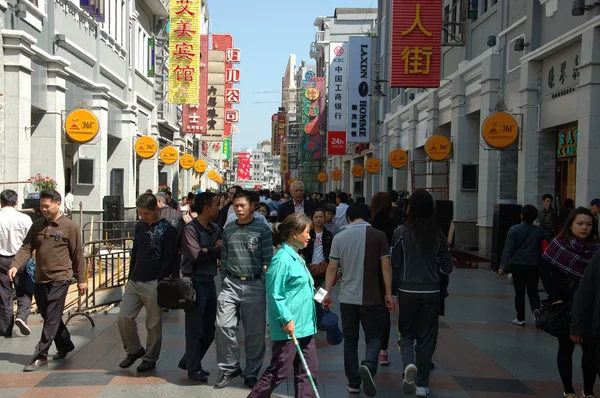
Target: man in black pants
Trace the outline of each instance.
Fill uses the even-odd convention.
[[[34,294],[38,308],[44,321],[41,339],[36,348],[31,363],[23,368],[24,372],[35,371],[47,366],[47,355],[53,340],[58,350],[52,359],[63,359],[75,348],[71,340],[70,335],[62,320],[65,301],[73,275],[78,281],[77,287],[80,295],[85,294],[87,287],[83,254],[81,242],[81,236],[78,225],[60,213],[61,197],[57,191],[49,189],[40,191],[40,210],[45,217],[34,222],[27,235],[8,272],[8,277],[10,281],[14,279],[19,269],[23,269],[35,249],[36,255],[36,265]]]
[[[188,379],[207,382],[209,373],[204,371],[201,364],[203,357],[214,340],[217,305],[217,294],[214,279],[217,274],[217,262],[221,257],[221,229],[213,222],[219,215],[219,207],[215,195],[209,192],[197,194],[194,201],[197,217],[185,226],[182,234],[181,243],[183,258],[181,269],[183,275],[193,278],[197,294],[196,307],[185,311],[185,325],[186,351],[179,364],[180,368],[188,371]]]

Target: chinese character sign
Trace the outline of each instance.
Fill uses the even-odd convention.
[[[329,89],[328,100],[328,131],[342,131],[346,132],[347,115],[348,73],[348,42],[341,43],[330,43]]]
[[[202,140],[211,140],[222,141],[224,135],[225,105],[224,97],[225,89],[225,52],[217,50],[209,50],[208,55],[208,68],[209,72],[207,92],[207,125],[206,134]]]
[[[200,82],[198,100],[198,105],[182,105],[182,128],[181,130],[183,134],[206,134],[207,130],[207,102],[208,80],[208,64],[204,61],[200,61],[200,67],[199,80]],[[208,54],[209,44],[209,39],[208,35],[201,35],[200,40],[200,50],[202,54]]]
[[[371,66],[372,59],[373,41],[371,37],[357,36],[351,36],[349,42],[349,65],[348,88],[347,142],[350,143],[368,143],[370,134],[370,104]]]
[[[200,82],[199,77],[201,53],[200,48],[200,40],[201,0],[172,0],[170,4],[169,67],[169,83],[168,102],[175,104],[198,104]]]
[[[272,137],[271,141],[272,143],[271,150],[271,154],[274,155],[279,155],[280,153],[280,139],[278,129],[278,114],[276,113],[272,115],[271,119]]]
[[[440,86],[441,70],[441,37],[443,8],[441,0],[392,0],[390,50],[390,74],[389,78],[391,87],[403,87],[436,88]]]
[[[234,84],[239,84],[241,80],[241,72],[237,67],[241,59],[241,54],[240,49],[233,47],[233,36],[230,34],[213,34],[213,49],[224,51],[225,55],[224,61],[225,65],[224,105],[224,120],[223,133],[226,138],[232,135],[232,125],[239,122],[239,111],[233,108],[234,104],[240,103],[240,89],[234,88]]]
[[[250,153],[244,152],[240,152],[242,153],[238,153],[238,160],[237,180],[251,180],[250,173],[250,169],[251,165],[250,158],[251,157]]]

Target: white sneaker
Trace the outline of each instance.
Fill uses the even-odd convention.
[[[414,364],[410,364],[406,366],[404,373],[403,387],[403,393],[406,395],[414,395],[417,389],[415,385],[415,381],[417,374],[417,368]]]
[[[427,387],[416,387],[416,391],[415,396],[420,397],[426,397],[429,393],[429,388]]]
[[[512,324],[519,326],[525,326],[525,322],[523,321],[519,321],[518,319],[514,319],[512,322]]]
[[[26,335],[24,336],[30,335],[31,331],[29,327],[22,319],[18,318],[15,319],[15,324],[19,329],[21,333],[21,334]]]
[[[348,393],[355,394],[360,394],[360,388],[354,387],[350,385],[347,385],[346,389]]]

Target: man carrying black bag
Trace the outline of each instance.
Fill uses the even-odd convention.
[[[136,225],[134,242],[131,254],[129,277],[122,300],[118,317],[118,324],[119,330],[127,356],[119,365],[122,369],[133,365],[139,358],[143,358],[142,363],[136,368],[138,372],[148,371],[155,368],[161,350],[162,334],[162,311],[157,302],[158,293],[157,289],[159,281],[167,277],[173,269],[177,248],[177,234],[175,229],[168,221],[161,217],[156,198],[153,194],[146,193],[139,196],[136,201],[137,210],[141,219]],[[135,321],[143,306],[146,310],[146,328],[148,333],[145,350],[141,345]]]
[[[193,279],[196,292],[196,303],[194,307],[185,310],[185,325],[186,351],[179,364],[180,368],[188,371],[188,379],[204,382],[208,381],[209,373],[203,370],[201,362],[208,349],[214,340],[215,332],[215,323],[217,308],[217,294],[214,279],[217,274],[217,262],[221,257],[221,230],[213,221],[217,219],[219,212],[218,201],[213,193],[207,192],[196,195],[194,205],[198,216],[184,227],[181,239],[181,245],[183,256],[181,268],[182,274]]]

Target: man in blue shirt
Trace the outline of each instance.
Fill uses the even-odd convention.
[[[118,365],[122,368],[127,368],[134,364],[137,359],[143,358],[142,362],[137,368],[138,372],[148,371],[155,368],[161,349],[162,337],[162,311],[157,302],[157,291],[158,281],[167,277],[173,268],[177,250],[177,234],[175,228],[161,216],[156,197],[152,194],[145,193],[139,196],[136,202],[136,206],[141,220],[136,225],[134,242],[130,260],[129,280],[122,298],[118,320],[119,331],[128,356]],[[142,308],[146,307],[146,326],[148,334],[145,350],[141,345],[135,320]]]

